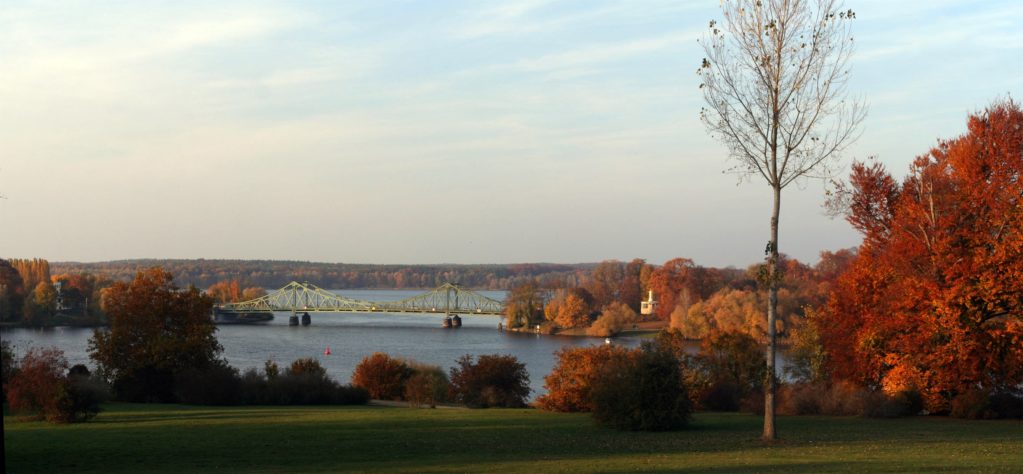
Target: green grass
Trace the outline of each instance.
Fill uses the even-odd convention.
[[[595,426],[587,414],[555,414],[534,410],[415,409],[376,407],[253,407],[224,408],[114,404],[88,424],[62,425],[5,419],[6,460],[8,472],[309,472],[313,471],[522,472],[580,471],[585,472],[652,471],[730,472],[921,471],[1023,471],[1023,423],[1016,421],[968,421],[929,417],[887,420],[823,417],[780,417],[781,442],[767,446],[758,439],[761,423],[755,415],[698,413],[689,430],[666,433],[623,433]]]

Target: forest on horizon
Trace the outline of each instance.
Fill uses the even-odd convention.
[[[142,269],[159,266],[171,273],[177,286],[194,285],[202,289],[221,281],[238,280],[244,285],[271,288],[281,287],[292,281],[305,281],[324,288],[335,289],[375,289],[434,288],[448,282],[477,289],[506,290],[522,282],[534,279],[542,283],[556,283],[578,285],[580,278],[597,265],[596,263],[566,264],[539,263],[505,264],[432,264],[414,265],[392,264],[361,264],[271,260],[185,259],[130,259],[101,262],[49,262],[54,274],[90,273],[119,281],[129,281]]]

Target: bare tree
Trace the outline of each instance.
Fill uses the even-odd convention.
[[[761,175],[772,188],[773,205],[767,249],[768,337],[767,361],[769,373],[765,395],[764,440],[775,440],[776,342],[777,295],[780,280],[778,234],[781,193],[786,186],[802,178],[825,177],[829,175],[843,150],[854,140],[866,110],[862,103],[845,99],[849,59],[854,47],[849,25],[855,17],[853,10],[844,10],[839,0],[723,0],[722,5],[724,21],[721,25],[711,20],[710,31],[701,42],[706,55],[698,71],[707,106],[701,110],[701,117],[711,135],[725,144],[735,165],[731,170],[745,177]]]

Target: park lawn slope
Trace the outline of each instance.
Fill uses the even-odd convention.
[[[666,433],[619,432],[595,426],[588,415],[551,413],[535,410],[440,410],[376,407],[192,407],[173,405],[112,404],[91,423],[68,425],[5,419],[6,460],[8,472],[311,472],[354,471],[477,472],[608,472],[633,470],[711,472],[789,472],[936,471],[1018,472],[1023,469],[1023,423],[1016,421],[969,421],[929,417],[887,420],[832,417],[780,417],[780,444],[766,445],[758,440],[762,420],[749,414],[697,413],[689,430]]]

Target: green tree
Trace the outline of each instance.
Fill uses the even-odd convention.
[[[547,298],[547,292],[540,287],[535,281],[529,281],[513,287],[509,292],[506,302],[505,316],[507,326],[511,328],[534,325],[543,321],[544,317],[543,309]]]
[[[104,292],[104,303],[110,325],[109,329],[97,329],[89,342],[90,356],[112,383],[118,398],[133,401],[170,401],[174,400],[173,377],[185,369],[203,369],[216,362],[222,349],[215,336],[216,329],[211,318],[212,300],[193,287],[181,291],[173,285],[172,275],[157,267],[138,272],[132,283],[117,282]]]
[[[852,10],[843,11],[839,0],[724,0],[722,4],[724,25],[711,21],[709,35],[702,43],[706,55],[698,71],[707,107],[701,110],[701,116],[710,134],[725,144],[737,165],[733,170],[742,176],[762,176],[772,189],[773,203],[767,248],[768,336],[767,366],[770,373],[765,394],[764,440],[776,440],[775,417],[775,324],[780,276],[778,231],[782,190],[797,179],[826,175],[830,166],[855,138],[859,124],[865,116],[865,106],[845,99],[849,60],[853,47],[849,24],[855,16]]]
[[[499,407],[512,408],[525,407],[527,398],[530,392],[529,383],[529,376],[524,364],[519,362],[514,356],[494,354],[480,356],[475,362],[472,356],[467,354],[457,360],[457,366],[450,370],[451,394],[456,401],[473,408]]]

